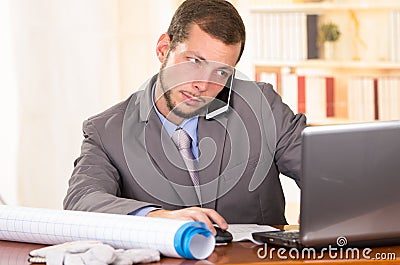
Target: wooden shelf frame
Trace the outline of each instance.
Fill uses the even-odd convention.
[[[271,13],[276,12],[303,12],[317,14],[329,11],[337,11],[350,10],[367,11],[372,9],[377,10],[389,10],[400,9],[400,2],[385,2],[379,1],[367,3],[337,3],[333,1],[331,2],[305,3],[280,4],[258,5],[250,7],[250,12],[258,12],[256,13],[265,12]]]
[[[296,61],[254,61],[254,64],[256,72],[267,71],[280,72],[282,71],[301,74],[330,76],[328,75],[361,76],[366,75],[375,77],[394,76],[400,76],[400,63],[388,62],[379,62],[357,61],[331,61],[320,59],[310,59],[312,60]]]

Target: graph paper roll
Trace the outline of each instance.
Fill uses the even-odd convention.
[[[163,255],[171,257],[180,257],[194,259],[205,259],[211,254],[215,246],[215,239],[204,223],[179,220],[122,215],[100,213],[46,209],[8,206],[0,205],[0,240],[24,242],[54,245],[70,241],[83,240],[98,240],[114,247],[127,249],[136,248],[150,248],[159,250]]]

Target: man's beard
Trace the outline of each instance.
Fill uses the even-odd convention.
[[[191,112],[184,112],[179,109],[176,104],[173,103],[171,97],[171,92],[172,88],[168,88],[164,81],[166,77],[164,75],[165,71],[162,70],[164,70],[166,66],[166,62],[168,61],[169,54],[167,54],[167,58],[166,59],[162,65],[160,72],[160,85],[162,89],[163,93],[163,96],[166,102],[168,108],[170,112],[174,113],[177,116],[185,119],[189,119],[196,116],[203,116],[206,114],[208,107],[208,103],[203,106]],[[179,104],[184,104],[183,102]]]

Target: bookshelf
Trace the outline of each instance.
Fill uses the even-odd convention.
[[[269,4],[267,0],[253,0],[249,9],[254,27],[251,36],[255,51],[253,64],[257,80],[272,83],[285,102],[296,112],[301,112],[307,115],[310,124],[331,124],[400,119],[400,1],[341,0],[310,3]],[[320,25],[328,21],[338,24],[342,34],[335,46],[336,54],[333,60],[323,60],[323,48],[315,43],[317,39],[317,31]]]

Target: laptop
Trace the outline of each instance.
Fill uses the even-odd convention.
[[[299,231],[295,232],[286,231],[253,233],[253,238],[258,241],[282,246],[299,248],[308,247],[324,247],[329,245],[343,247],[347,246],[366,247],[381,245],[400,244],[400,121],[388,121],[378,122],[310,127],[306,128],[302,134],[302,177],[300,225]]]

